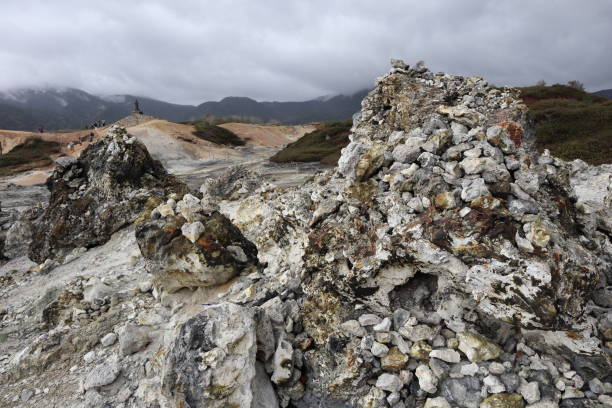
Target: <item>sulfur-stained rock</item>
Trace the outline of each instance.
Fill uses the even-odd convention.
[[[155,283],[170,293],[185,287],[191,288],[216,285],[224,283],[245,269],[257,265],[257,250],[227,218],[218,212],[214,212],[210,215],[198,214],[199,220],[195,223],[198,228],[192,235],[190,226],[184,228],[188,236],[182,231],[186,223],[184,218],[177,216],[169,216],[165,218],[154,219],[137,226],[136,237],[141,252],[147,263],[147,268],[155,277]],[[191,238],[195,238],[197,234],[198,238],[193,243]]]
[[[398,372],[402,370],[406,365],[408,363],[409,357],[400,351],[398,347],[391,347],[388,352],[385,356],[381,358],[381,366],[384,370],[392,372]]]
[[[457,335],[459,342],[459,348],[468,358],[471,362],[479,362],[494,359],[501,355],[502,351],[498,346],[479,334],[468,332],[462,332]]]
[[[521,396],[517,394],[505,393],[498,393],[500,394],[495,394],[488,397],[483,400],[480,405],[480,408],[524,408],[525,404]]]
[[[432,351],[432,347],[428,343],[424,341],[417,341],[411,346],[410,351],[410,356],[416,359],[424,360],[429,359],[430,352]]]

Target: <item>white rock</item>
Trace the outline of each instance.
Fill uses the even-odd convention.
[[[117,363],[107,363],[105,364],[101,364],[92,369],[89,374],[85,377],[83,385],[83,389],[86,391],[92,389],[98,388],[112,383],[116,380],[119,375],[121,370]]]
[[[274,371],[271,380],[276,384],[283,384],[291,378],[292,371],[293,351],[293,347],[290,342],[284,340],[280,340],[274,355]]]
[[[359,322],[362,326],[373,326],[379,324],[382,320],[379,316],[372,314],[363,314],[358,318]]]
[[[175,215],[174,209],[171,205],[167,204],[160,204],[154,211],[158,212],[162,217],[166,217],[171,215]]]
[[[186,237],[190,242],[194,243],[198,240],[201,235],[205,230],[204,226],[201,222],[197,221],[192,223],[185,223],[181,228],[182,235]]]
[[[566,387],[566,383],[561,379],[560,379],[555,383],[555,387],[560,391],[564,391]]]
[[[374,356],[379,357],[383,357],[387,355],[389,351],[389,349],[386,345],[379,343],[375,341],[372,346],[371,351]]]
[[[186,194],[181,201],[176,204],[176,211],[188,221],[193,221],[194,216],[198,213],[201,208],[200,199],[190,194]]]
[[[425,365],[421,364],[415,369],[415,374],[419,382],[419,387],[426,392],[432,394],[437,391],[437,379],[429,367]]]
[[[598,400],[601,403],[607,405],[612,406],[612,396],[608,395],[599,395]]]
[[[111,332],[111,333],[106,334],[100,341],[100,342],[104,347],[108,347],[114,344],[117,340],[117,336],[116,334]]]
[[[489,393],[494,394],[501,393],[505,391],[506,390],[505,386],[500,380],[498,377],[491,375],[487,375],[483,380],[484,385],[486,386]]]
[[[95,358],[95,351],[91,350],[93,351],[91,351],[87,353],[83,356],[83,360],[87,363],[91,363]]]
[[[440,396],[439,397],[433,398],[428,398],[424,404],[424,408],[451,408],[451,406],[447,400],[444,397]]]
[[[528,404],[532,404],[540,400],[540,392],[538,382],[533,381],[528,383],[522,384],[518,389],[518,391],[523,397]]]
[[[484,195],[491,195],[487,187],[483,178],[477,178],[475,179],[464,179],[462,182],[462,186],[461,199],[467,202],[471,202],[478,197]]]
[[[361,326],[357,320],[350,320],[343,322],[340,326],[341,331],[349,335],[358,337],[362,337],[366,335],[366,330]]]
[[[385,332],[390,330],[391,326],[391,320],[387,317],[386,317],[378,324],[373,326],[373,330],[376,332]]]
[[[140,282],[138,285],[139,291],[142,293],[146,293],[151,292],[151,291],[153,287],[151,282],[147,280],[147,281]]]
[[[548,401],[542,401],[532,404],[526,406],[525,408],[557,408],[560,406],[555,402],[551,401],[547,400]]]
[[[573,387],[567,386],[561,398],[563,399],[584,398],[584,393],[581,391]]]
[[[450,349],[436,349],[431,351],[429,355],[431,357],[433,357],[449,363],[460,363],[460,355],[457,351]]]
[[[387,398],[387,403],[388,401],[389,405],[394,406],[400,401],[401,396],[399,392],[392,392]]]
[[[387,373],[382,373],[378,378],[376,382],[376,387],[386,391],[393,392],[398,392],[403,388],[403,384],[399,377],[395,375]]]
[[[497,362],[493,362],[489,365],[488,369],[491,374],[498,375],[505,373],[505,368],[503,364]]]
[[[413,326],[405,326],[399,329],[398,331],[401,335],[410,340],[414,342],[425,340],[431,340],[439,333],[439,328],[433,328],[429,326],[425,325],[417,325]]]
[[[460,373],[465,376],[465,375],[469,376],[473,376],[478,373],[479,369],[479,366],[475,363],[469,363],[471,364],[466,364],[462,365],[460,369]]]

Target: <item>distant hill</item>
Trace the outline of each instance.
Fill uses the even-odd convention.
[[[283,149],[270,158],[270,161],[279,163],[294,162],[314,162],[319,161],[325,164],[336,165],[340,156],[341,149],[349,144],[349,136],[352,125],[352,121],[349,120],[341,122],[335,122],[323,123],[314,131],[306,134],[295,142],[289,144]]]
[[[150,98],[128,95],[96,96],[75,88],[24,89],[0,92],[0,129],[34,130],[41,125],[50,130],[65,129],[79,129],[97,120],[104,120],[108,123],[116,121],[128,115],[133,109],[133,99],[138,99],[142,110],[148,115],[175,122],[193,121],[210,115],[216,118],[229,117],[237,117],[259,122],[275,122],[292,125],[320,121],[343,120],[349,118],[360,109],[360,104],[367,91],[363,91],[347,96],[341,95],[300,102],[260,102],[244,97],[229,97],[217,102],[206,102],[197,106],[174,104]]]
[[[608,89],[604,90],[601,90],[593,93],[595,94],[603,97],[607,99],[612,99],[612,89]]]
[[[529,107],[529,112],[535,123],[536,129],[536,143],[540,150],[547,148],[556,156],[566,160],[581,159],[592,164],[612,163],[612,102],[599,95],[595,95],[569,86],[556,84],[551,86],[536,86],[521,88],[523,100]]]

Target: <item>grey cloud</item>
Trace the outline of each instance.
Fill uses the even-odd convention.
[[[326,0],[297,1],[275,0],[182,1],[152,0],[142,1],[4,0],[0,6],[0,89],[27,86],[70,86],[101,94],[129,93],[154,97],[181,103],[195,103],[231,95],[253,97],[260,100],[301,100],[321,95],[355,91],[372,85],[375,77],[387,71],[389,57],[400,57],[411,63],[423,58],[433,70],[468,75],[481,75],[496,84],[528,85],[544,78],[549,83],[579,79],[591,90],[612,88],[610,40],[612,36],[612,2],[605,0],[517,0],[513,1],[447,0],[414,1],[402,0]]]

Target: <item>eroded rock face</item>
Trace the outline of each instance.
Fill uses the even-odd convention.
[[[154,218],[139,225],[136,230],[136,236],[142,255],[147,261],[147,268],[154,276],[158,286],[171,293],[183,288],[194,288],[218,285],[226,282],[243,270],[257,265],[257,249],[226,217],[217,211],[205,212],[202,208],[198,199],[188,194],[176,204],[178,215],[168,214],[164,217],[157,208],[154,212]]]
[[[178,406],[221,408],[229,407],[252,408],[265,406],[273,408],[278,405],[269,380],[264,371],[256,367],[256,329],[252,311],[230,303],[224,303],[209,307],[183,324],[175,341],[164,362],[162,387],[164,395],[173,406]]]
[[[134,221],[143,211],[148,201],[157,198],[162,198],[172,193],[187,193],[187,187],[180,181],[167,173],[159,162],[152,159],[144,145],[126,132],[125,128],[114,126],[105,138],[87,147],[75,162],[70,163],[65,167],[59,165],[46,182],[51,194],[49,202],[42,219],[33,226],[33,239],[29,251],[29,256],[34,262],[42,263],[46,258],[64,256],[71,248],[97,246],[107,241],[114,232]]]

